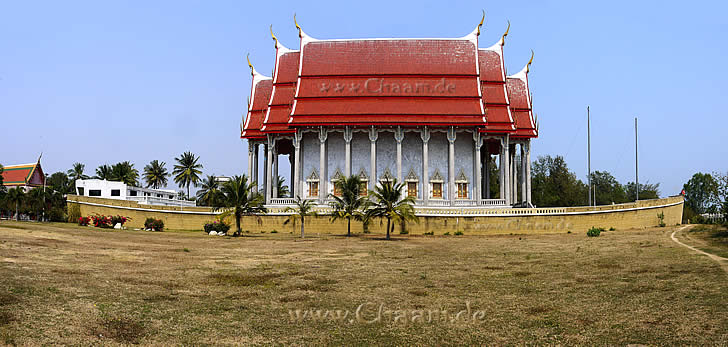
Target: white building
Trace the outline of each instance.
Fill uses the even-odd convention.
[[[75,184],[76,194],[80,196],[96,197],[101,198],[136,201],[142,204],[170,206],[196,206],[195,201],[190,201],[178,199],[178,195],[174,190],[162,189],[153,189],[130,186],[118,181],[111,181],[96,179],[88,179],[86,180],[77,180]]]

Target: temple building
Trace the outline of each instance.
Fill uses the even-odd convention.
[[[17,188],[21,188],[26,192],[34,188],[44,186],[46,178],[40,163],[40,157],[37,162],[33,163],[4,166],[2,174],[3,178],[2,185],[6,187],[6,189]]]
[[[538,136],[538,125],[533,113],[528,77],[531,60],[517,73],[507,77],[504,62],[504,46],[508,29],[497,42],[486,48],[478,47],[482,19],[473,32],[461,38],[409,39],[343,39],[321,40],[310,37],[296,24],[300,39],[298,50],[286,48],[274,37],[276,53],[272,77],[263,76],[249,63],[252,73],[252,83],[247,113],[241,125],[241,138],[246,139],[249,147],[248,174],[258,185],[270,205],[291,203],[292,196],[318,200],[323,205],[331,195],[338,194],[335,182],[345,176],[358,175],[370,191],[381,181],[394,179],[405,184],[406,194],[415,197],[417,206],[463,206],[484,207],[531,206],[530,140]],[[277,196],[276,181],[279,174],[279,156],[287,156],[291,165],[291,196]],[[491,172],[497,172],[498,189],[491,189]]]

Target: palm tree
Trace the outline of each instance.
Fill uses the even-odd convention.
[[[288,185],[284,185],[285,181],[285,178],[281,176],[277,176],[276,186],[277,196],[278,197],[285,197],[289,195],[290,193]]]
[[[74,162],[72,169],[67,170],[67,174],[70,180],[74,182],[74,187],[75,185],[75,181],[81,179],[81,180],[90,178],[88,176],[84,174],[85,165],[81,163],[76,162],[75,164]]]
[[[24,201],[25,197],[25,191],[21,187],[17,187],[8,190],[8,192],[6,196],[6,200],[11,204],[15,203],[15,216],[16,222],[18,219],[18,209],[19,205]]]
[[[167,185],[169,173],[165,167],[166,163],[161,161],[161,163],[157,160],[152,160],[149,165],[145,166],[144,171],[144,178],[147,184],[147,188],[152,187],[150,188],[158,189]]]
[[[209,175],[208,174],[207,178],[203,179],[200,185],[201,189],[197,191],[197,199],[198,205],[203,206],[215,206],[215,200],[219,198],[220,190],[220,185],[215,176]]]
[[[128,185],[133,186],[139,186],[138,182],[139,174],[138,170],[134,168],[134,164],[133,164],[128,161],[125,161],[112,165],[109,179],[113,181],[120,181]]]
[[[179,163],[174,166],[173,174],[175,175],[174,180],[180,187],[187,187],[187,196],[191,196],[189,190],[191,185],[197,186],[197,182],[200,181],[200,176],[203,165],[197,163],[199,157],[194,155],[191,151],[184,152],[180,157],[174,159]]]
[[[100,166],[95,170],[96,174],[95,178],[103,180],[110,180],[111,176],[111,172],[112,170],[111,166],[110,166],[106,164]]]
[[[403,197],[404,183],[399,183],[395,180],[391,181],[386,181],[376,186],[374,191],[370,191],[371,201],[370,199],[371,208],[366,212],[372,217],[387,218],[387,228],[386,239],[390,240],[390,227],[393,227],[392,220],[404,223],[408,220],[418,221],[414,213],[414,198],[410,196]]]
[[[263,196],[257,193],[252,193],[252,184],[249,183],[246,175],[235,176],[229,181],[224,182],[221,188],[220,198],[215,200],[214,212],[222,211],[221,220],[233,214],[236,222],[236,229],[235,236],[240,235],[242,231],[240,225],[242,216],[255,216],[259,214],[266,213],[267,209],[263,206],[264,202]]]
[[[366,198],[361,196],[360,193],[361,181],[357,175],[353,175],[336,181],[337,189],[341,192],[341,196],[330,195],[335,200],[330,204],[334,211],[331,218],[332,222],[338,219],[347,219],[347,236],[351,236],[351,219],[362,220],[363,213],[361,212],[362,208],[365,204]]]
[[[294,214],[290,215],[286,221],[284,221],[284,225],[297,220],[300,219],[301,227],[301,238],[304,238],[304,231],[305,217],[310,216],[318,216],[317,212],[313,210],[315,203],[311,200],[300,199],[300,196],[296,196],[294,203],[297,207],[287,207],[283,212],[294,212]]]

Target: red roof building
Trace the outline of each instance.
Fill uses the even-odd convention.
[[[7,188],[23,187],[26,190],[36,187],[42,187],[45,182],[45,176],[39,161],[35,163],[15,165],[5,166],[2,173],[3,180],[2,184]]]
[[[532,109],[528,79],[530,62],[517,74],[507,77],[503,50],[508,30],[497,43],[487,48],[478,48],[481,22],[472,33],[460,38],[410,39],[349,39],[319,40],[306,35],[297,24],[300,40],[298,50],[291,50],[280,44],[275,36],[275,63],[272,77],[262,76],[250,65],[253,78],[247,114],[241,126],[241,137],[249,142],[249,176],[258,183],[259,145],[263,145],[265,174],[262,181],[267,203],[289,203],[290,199],[278,197],[274,189],[278,175],[278,155],[288,155],[292,165],[292,195],[317,199],[324,203],[328,194],[336,193],[333,182],[338,178],[356,173],[372,188],[384,176],[408,182],[408,193],[418,199],[418,205],[433,206],[455,205],[480,207],[494,205],[530,205],[530,139],[538,137],[538,128]],[[500,192],[490,192],[486,183],[490,155],[498,155]],[[514,162],[520,149],[520,163]],[[432,150],[432,159],[426,155]]]

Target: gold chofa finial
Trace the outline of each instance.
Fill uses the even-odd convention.
[[[248,64],[251,70],[251,75],[253,75],[254,68],[249,59],[249,52],[246,57],[247,61]]]
[[[526,71],[527,73],[530,72],[530,65],[532,64],[534,56],[534,52],[535,51],[531,50],[532,54],[530,59],[528,63],[527,64]]]
[[[293,17],[294,19],[294,23],[296,27],[298,30],[299,34],[299,38],[302,38],[302,32],[301,28],[297,22],[296,19],[296,15],[295,12]]]
[[[480,34],[480,29],[484,22],[485,16],[485,12],[486,11],[482,10],[482,17],[480,22],[477,27],[477,36],[481,35]]]
[[[502,45],[506,44],[505,43],[505,39],[509,32],[510,28],[510,22],[508,19],[508,24],[507,29],[503,35],[502,37],[501,44]]]
[[[275,42],[275,48],[277,48],[278,44],[278,40],[276,36],[274,34],[272,28],[272,23],[270,26],[270,31],[272,38]]]

